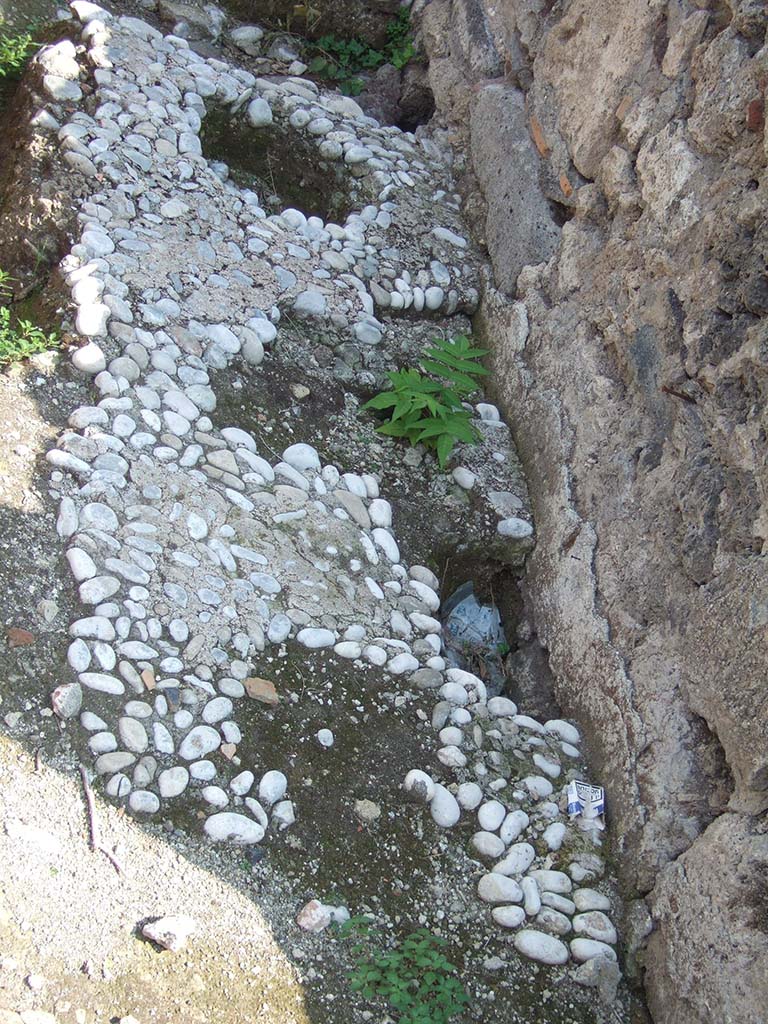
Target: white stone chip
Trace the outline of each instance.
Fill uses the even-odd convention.
[[[300,630],[297,636],[298,642],[309,649],[320,649],[330,647],[336,643],[336,636],[331,630],[322,628],[311,627]]]
[[[493,920],[502,927],[509,928],[517,928],[525,921],[526,914],[523,908],[516,906],[497,906],[492,909],[491,914]]]
[[[184,915],[173,915],[164,917],[144,925],[141,933],[147,938],[164,948],[173,952],[177,952],[186,946],[187,942],[197,929],[197,923],[192,917]]]
[[[208,817],[204,825],[204,831],[214,842],[228,842],[238,845],[245,845],[258,843],[263,839],[265,832],[264,828],[257,822],[241,814],[230,812],[219,812]]]
[[[580,937],[570,941],[570,949],[574,959],[578,962],[582,963],[592,959],[602,957],[615,962],[617,959],[617,954],[610,946],[602,942],[586,938]]]
[[[554,937],[533,929],[525,929],[515,935],[514,943],[515,947],[522,955],[539,962],[551,965],[559,965],[567,963],[569,956],[568,948],[558,939]]]
[[[272,770],[265,773],[260,781],[258,793],[261,804],[270,807],[284,797],[287,789],[287,777],[280,771]]]
[[[482,876],[478,883],[478,896],[485,902],[493,904],[520,903],[523,899],[523,892],[517,881],[492,872]]]
[[[430,812],[435,823],[444,828],[451,828],[459,821],[461,810],[454,796],[442,784],[435,784],[433,797],[430,804]]]

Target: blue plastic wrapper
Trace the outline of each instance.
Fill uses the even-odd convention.
[[[458,588],[445,602],[443,608],[444,636],[444,655],[449,666],[472,671],[481,676],[486,684],[489,696],[502,693],[507,682],[502,658],[509,649],[502,626],[498,609],[492,605],[483,605],[476,599],[471,580]]]

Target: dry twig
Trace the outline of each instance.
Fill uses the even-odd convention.
[[[91,840],[90,845],[91,849],[103,853],[112,864],[119,875],[124,871],[119,859],[102,842],[96,811],[94,795],[85,766],[80,764],[79,769],[85,795],[89,822]]]

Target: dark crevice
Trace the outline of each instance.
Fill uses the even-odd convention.
[[[221,162],[227,166],[231,178],[239,187],[253,190],[269,214],[288,208],[298,209],[307,216],[319,216],[323,221],[344,222],[355,206],[346,176],[332,162],[319,159],[317,148],[299,134],[277,124],[262,128],[253,128],[242,114],[233,117],[228,111],[213,106],[207,113],[201,129],[201,140],[204,157],[212,162]]]
[[[662,62],[667,50],[669,43],[669,37],[668,24],[666,14],[664,14],[658,20],[652,44],[654,56],[659,67],[661,67]]]
[[[414,132],[416,128],[429,122],[434,114],[436,107],[434,95],[428,81],[427,69],[426,65],[420,62],[414,62],[404,70],[403,79],[403,86],[399,102],[400,115],[395,125],[405,132]]]
[[[571,206],[549,199],[548,203],[552,218],[556,225],[561,228],[570,220],[573,218],[575,211]]]
[[[403,132],[414,132],[420,126],[428,123],[433,115],[435,110],[434,98],[432,97],[431,102],[427,107],[426,105],[420,110],[406,113],[396,122],[396,126]]]
[[[700,769],[708,784],[702,787],[702,802],[707,806],[701,810],[703,819],[707,824],[717,816],[726,811],[728,802],[735,790],[735,781],[720,738],[707,720],[693,712],[689,712],[691,717],[691,731],[697,754],[697,761]]]

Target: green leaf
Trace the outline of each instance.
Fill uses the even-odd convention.
[[[426,368],[428,361],[431,367],[428,372],[437,374],[451,381],[457,378],[468,378],[473,381],[473,385],[477,387],[477,382],[474,380],[475,376],[483,376],[486,372],[483,366],[477,366],[466,360],[445,360],[438,358],[430,358],[428,354],[422,361],[422,365]]]
[[[478,389],[478,383],[471,377],[452,368],[448,369],[442,367],[434,361],[424,359],[422,364],[428,371],[444,377],[448,379],[456,390],[460,393],[470,394]]]
[[[408,399],[404,399],[400,398],[396,403],[391,417],[393,422],[398,420],[407,418],[416,412],[418,416],[418,410],[415,409],[412,401]]]
[[[484,348],[472,347],[470,340],[464,335],[458,335],[452,339],[448,339],[439,337],[434,339],[433,343],[435,347],[442,352],[447,352],[461,358],[476,358],[481,357],[487,354],[489,350]]]
[[[366,68],[376,68],[382,65],[385,61],[383,55],[378,51],[371,49],[361,55],[360,60],[361,65]]]
[[[394,51],[390,57],[390,62],[398,69],[402,69],[415,54],[414,46],[409,42],[406,46],[399,50]]]
[[[456,416],[452,416],[445,419],[430,423],[422,430],[419,440],[440,436],[442,434],[447,434],[456,439],[468,443],[473,443],[475,436],[473,428],[466,420]]]
[[[461,356],[464,358],[481,358],[489,353],[489,349],[473,347],[467,347],[462,349]]]
[[[421,427],[418,439],[420,441],[438,437],[444,434],[452,435],[452,432],[446,424],[445,420],[440,419],[438,420],[428,421],[425,426]]]
[[[447,364],[448,368],[454,368],[468,374],[484,375],[488,375],[488,370],[480,364],[468,358],[463,358],[461,354],[452,352],[445,349],[434,348],[425,350],[425,355],[443,364]]]
[[[444,469],[448,457],[454,446],[454,439],[449,435],[442,435],[437,442],[437,454],[440,467]]]
[[[394,388],[398,390],[406,390],[412,393],[429,394],[434,394],[439,392],[443,389],[443,385],[424,376],[419,371],[409,370],[391,374],[389,376]]]
[[[398,397],[394,391],[382,392],[363,404],[362,409],[370,409],[382,410],[398,403]]]
[[[397,421],[395,422],[385,423],[377,428],[377,432],[387,436],[400,437],[405,437],[406,435],[407,427],[404,427],[401,422]]]
[[[363,81],[358,78],[353,78],[342,83],[340,90],[342,94],[351,97],[357,96],[363,91],[364,85]]]

